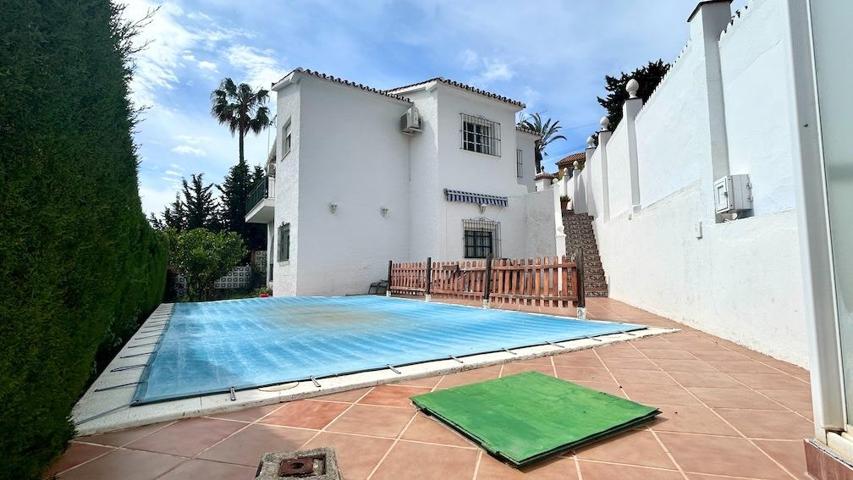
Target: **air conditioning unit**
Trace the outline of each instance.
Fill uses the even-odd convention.
[[[714,197],[716,213],[729,213],[745,211],[753,208],[752,186],[748,174],[738,174],[736,175],[728,175],[717,180],[714,184]]]
[[[412,106],[400,117],[400,127],[402,132],[410,135],[421,131],[421,119],[418,111],[416,107]]]

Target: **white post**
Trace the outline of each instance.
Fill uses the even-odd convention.
[[[629,164],[632,210],[637,213],[641,207],[637,144],[636,131],[636,117],[643,105],[642,99],[637,97],[637,92],[639,88],[639,83],[634,79],[630,79],[625,88],[629,94],[629,98],[623,105],[623,122],[626,122],[627,131]]]
[[[608,177],[607,154],[607,144],[612,134],[609,130],[609,119],[605,116],[600,119],[601,130],[599,132],[598,142],[601,154],[600,156],[601,162],[602,199],[601,206],[601,217],[604,222],[609,221],[610,217],[609,200],[609,186]]]
[[[688,18],[691,43],[697,54],[704,58],[704,71],[701,79],[705,84],[703,89],[701,83],[696,84],[696,92],[704,93],[708,117],[708,137],[703,140],[708,142],[710,152],[710,165],[703,176],[702,188],[703,206],[706,218],[718,220],[713,205],[712,185],[714,181],[729,174],[729,168],[724,99],[719,48],[719,39],[722,32],[731,20],[730,0],[707,0],[699,3]]]
[[[554,215],[555,227],[555,242],[556,246],[555,253],[558,256],[562,256],[566,254],[566,237],[563,224],[563,215],[560,198],[560,188],[553,188]]]

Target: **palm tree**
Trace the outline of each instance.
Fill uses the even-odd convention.
[[[269,99],[269,90],[261,89],[255,91],[248,85],[244,83],[236,85],[231,78],[225,78],[211,94],[211,113],[220,124],[227,125],[232,135],[238,133],[239,143],[239,162],[244,162],[244,137],[249,132],[257,134],[270,125],[269,108],[264,105]]]
[[[523,128],[539,133],[540,137],[535,143],[535,155],[536,173],[540,172],[542,168],[541,163],[544,155],[548,155],[545,151],[546,147],[552,142],[559,139],[566,140],[566,137],[561,134],[556,134],[563,128],[559,125],[559,121],[553,121],[549,118],[544,121],[539,113],[534,113],[529,117],[522,120],[519,125]]]

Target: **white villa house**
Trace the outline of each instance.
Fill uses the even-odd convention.
[[[276,140],[267,160],[268,183],[249,200],[246,221],[267,224],[269,257],[267,279],[276,295],[321,295],[365,293],[371,282],[386,279],[389,261],[458,260],[467,258],[544,256],[564,253],[560,218],[555,218],[554,195],[551,191],[536,192],[534,157],[536,134],[516,127],[516,114],[524,108],[524,103],[450,80],[435,78],[390,90],[381,90],[301,68],[287,74],[271,88],[277,95]]]

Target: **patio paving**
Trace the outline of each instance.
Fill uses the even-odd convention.
[[[670,328],[682,328],[681,332],[570,353],[347,392],[199,418],[182,420],[75,439],[47,474],[63,479],[123,478],[144,480],[189,478],[252,479],[262,452],[328,446],[335,447],[343,473],[348,480],[369,479],[584,479],[806,479],[802,438],[813,436],[809,380],[805,370],[611,299],[588,299],[589,317],[624,321]],[[520,470],[500,463],[461,436],[415,410],[408,400],[411,395],[530,370],[538,371],[661,408],[663,413],[653,424]]]

